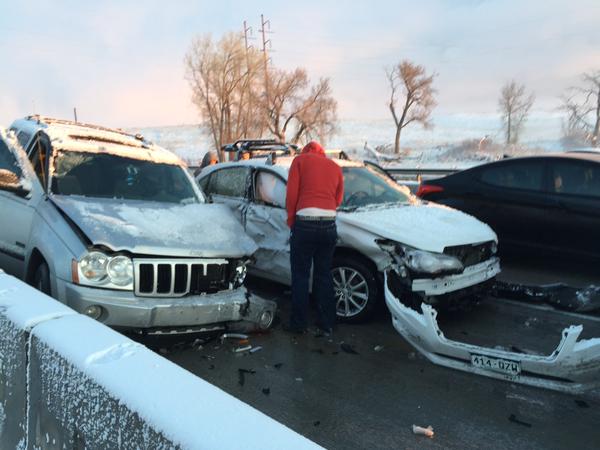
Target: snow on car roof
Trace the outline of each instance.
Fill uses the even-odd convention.
[[[131,135],[120,130],[62,120],[34,116],[27,119],[31,121],[35,120],[48,136],[55,148],[65,151],[72,151],[90,153],[108,153],[123,157],[173,165],[186,165],[183,161],[173,153],[165,149],[145,140],[140,136]]]

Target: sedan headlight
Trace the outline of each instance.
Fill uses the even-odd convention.
[[[109,289],[133,290],[133,264],[131,258],[123,255],[110,256],[98,251],[91,251],[83,256],[79,261],[74,261],[73,280],[77,284],[97,287],[101,287]]]
[[[459,273],[463,271],[464,267],[460,260],[452,256],[436,253],[413,249],[405,249],[405,258],[406,264],[412,271],[431,274],[448,273]]]
[[[434,275],[441,274],[450,274],[461,273],[464,269],[462,262],[455,257],[443,254],[416,249],[396,242],[384,239],[376,240],[377,245],[383,250],[389,253],[395,259],[397,263],[402,264],[407,268],[414,272]]]

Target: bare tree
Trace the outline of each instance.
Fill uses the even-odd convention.
[[[506,138],[505,143],[508,145],[517,143],[522,129],[531,108],[535,100],[535,95],[531,93],[527,95],[525,86],[513,80],[508,82],[502,87],[499,102],[499,109]]]
[[[582,76],[582,82],[581,86],[571,87],[562,99],[562,109],[566,111],[568,116],[567,118],[566,131],[567,136],[574,136],[583,133],[593,146],[600,146],[600,71],[585,73]]]
[[[436,92],[432,86],[436,74],[427,75],[424,67],[413,63],[406,59],[390,69],[386,69],[386,73],[391,90],[389,106],[396,128],[395,143],[394,149],[397,155],[400,151],[400,140],[402,129],[414,122],[419,123],[425,128],[433,127],[430,117],[432,111],[437,104],[434,97]]]
[[[337,113],[337,102],[333,99],[329,79],[320,79],[317,84],[311,86],[305,69],[297,68],[292,71],[281,70],[271,67],[269,71],[269,96],[263,95],[264,114],[266,119],[269,132],[283,142],[288,139],[295,144],[307,137],[317,137],[324,142],[336,131]]]
[[[192,90],[192,101],[198,108],[203,125],[212,139],[215,148],[220,151],[222,145],[256,133],[262,126],[258,114],[252,114],[258,107],[255,92],[256,86],[259,82],[260,66],[260,58],[258,52],[246,49],[239,35],[230,32],[216,43],[208,35],[194,40],[185,58],[186,76]]]

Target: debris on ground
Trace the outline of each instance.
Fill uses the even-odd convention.
[[[302,382],[303,380],[303,378],[302,377],[298,377],[294,379],[296,380],[294,381]]]
[[[252,347],[251,345],[247,345],[247,346],[238,347],[233,350],[234,353],[241,353],[249,351],[253,348]]]
[[[588,408],[590,407],[588,403],[583,400],[577,399],[574,400],[574,401],[578,407],[583,408]]]
[[[250,374],[252,375],[256,373],[256,371],[252,369],[245,369],[242,368],[238,369],[238,383],[240,386],[244,386],[245,382],[245,376],[246,374]]]
[[[529,428],[533,427],[532,426],[532,424],[518,419],[515,414],[511,414],[508,419],[510,422]]]
[[[320,425],[321,422],[319,421],[315,421],[314,423],[313,421],[313,426],[315,426],[315,427]]]
[[[270,395],[270,388],[263,388],[262,391],[263,394],[267,396]]]
[[[346,343],[341,343],[340,346],[341,348],[345,353],[357,355],[359,354],[352,346]]]
[[[214,370],[215,369],[215,365],[213,364],[212,363],[209,367],[209,370]]]
[[[545,303],[560,309],[573,312],[590,312],[600,310],[600,286],[590,285],[584,288],[577,288],[569,286],[563,283],[558,283],[535,286],[531,286],[497,281],[494,288],[497,297],[508,298],[514,300],[538,303]]]
[[[253,347],[250,351],[250,353],[255,353],[261,350],[262,350],[262,346],[255,346],[257,347]]]
[[[222,343],[227,339],[231,339],[248,340],[248,335],[239,333],[223,333],[225,334],[221,335],[220,339]]]
[[[384,348],[385,347],[381,345],[377,345],[374,347],[374,351],[377,352],[379,352],[383,350]]]
[[[274,368],[278,370],[283,366],[283,363],[277,363],[273,365]]]
[[[434,436],[434,432],[432,426],[430,425],[427,427],[421,427],[413,424],[412,426],[412,430],[415,435],[422,435],[431,438],[435,437]]]

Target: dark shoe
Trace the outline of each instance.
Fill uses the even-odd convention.
[[[282,330],[288,333],[298,335],[303,335],[307,333],[307,329],[305,328],[294,327],[287,324],[282,325]]]

